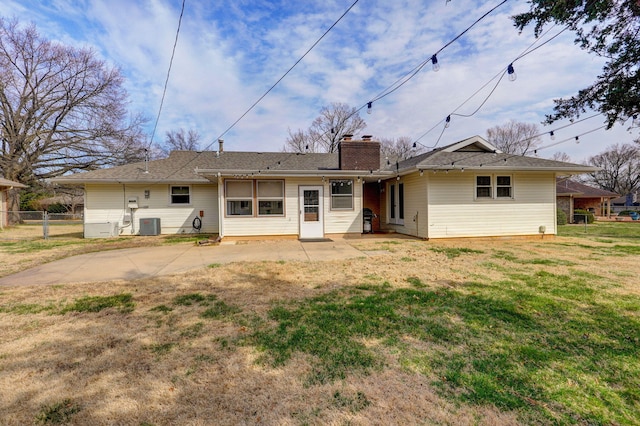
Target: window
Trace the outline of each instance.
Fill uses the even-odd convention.
[[[491,176],[476,176],[476,198],[492,198],[492,193]]]
[[[190,204],[190,186],[170,186],[170,198],[171,204]]]
[[[259,216],[268,216],[273,215],[280,216],[284,215],[284,181],[266,180],[264,181],[257,181],[257,191],[258,213]]]
[[[496,194],[497,198],[512,198],[512,193],[511,176],[496,176]]]
[[[476,199],[509,199],[513,198],[513,191],[512,176],[508,175],[478,175],[476,178],[476,187],[475,191]]]
[[[404,183],[390,183],[388,189],[388,197],[389,223],[399,224],[400,225],[404,224]]]
[[[242,181],[230,180],[225,181],[226,189],[226,197],[227,215],[234,216],[251,216],[253,213],[253,181],[249,180]]]
[[[353,180],[331,180],[331,210],[342,210],[353,209]]]

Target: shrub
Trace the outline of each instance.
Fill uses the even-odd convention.
[[[576,209],[578,210],[574,210],[574,222],[576,223],[580,223],[580,222],[584,223],[585,217],[586,215],[587,223],[589,224],[593,223],[595,221],[595,217],[594,214],[586,210]]]
[[[565,212],[563,210],[559,209],[557,211],[557,224],[560,225],[566,225],[567,223],[567,216]]]

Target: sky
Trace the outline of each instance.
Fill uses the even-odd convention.
[[[545,134],[538,155],[548,158],[557,152],[567,153],[573,162],[581,162],[617,143],[629,143],[640,136],[636,129],[632,134],[625,125],[594,131],[605,124],[602,115],[572,125],[568,120],[542,126],[546,114],[552,113],[555,98],[571,96],[594,81],[604,62],[573,44],[573,34],[568,31],[513,63],[517,79],[510,82],[506,77],[495,87],[496,80],[472,97],[530,46],[537,47],[563,28],[554,27],[536,42],[531,27],[519,34],[509,17],[529,9],[525,1],[509,0],[437,55],[441,69],[434,73],[430,63],[396,91],[373,103],[371,114],[366,113],[366,104],[439,50],[490,9],[499,4],[501,0],[360,0],[342,19],[253,110],[223,135],[226,151],[281,151],[289,130],[307,129],[322,107],[338,101],[360,109],[367,126],[363,133],[379,138],[411,137],[427,149],[448,144],[476,135],[486,136],[486,129],[514,120],[540,125],[541,133],[569,125],[555,132],[555,141]],[[352,4],[354,0],[301,1],[297,0],[185,0],[185,7],[164,102],[153,141],[163,143],[167,130],[194,129],[201,135],[200,148],[217,150],[217,139],[297,61]],[[149,119],[145,129],[150,138],[161,102],[183,0],[3,0],[0,4],[0,16],[34,24],[42,36],[69,45],[93,48],[98,56],[125,75],[131,113],[141,113]],[[453,113],[471,115],[486,98],[486,103],[471,117],[452,116],[450,126],[443,132],[444,118]]]

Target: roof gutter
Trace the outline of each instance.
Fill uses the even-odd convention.
[[[371,170],[341,170],[333,169],[308,171],[310,170],[257,170],[235,169],[200,169],[196,168],[195,172],[200,175],[213,177],[253,176],[295,177],[351,177],[377,177],[382,178],[395,175],[393,171]]]

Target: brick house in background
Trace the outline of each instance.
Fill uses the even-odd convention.
[[[611,217],[611,210],[612,200],[620,196],[615,193],[586,185],[575,181],[567,177],[557,178],[556,183],[557,208],[565,212],[568,223],[573,223],[574,210],[586,210],[591,212],[598,217]]]

